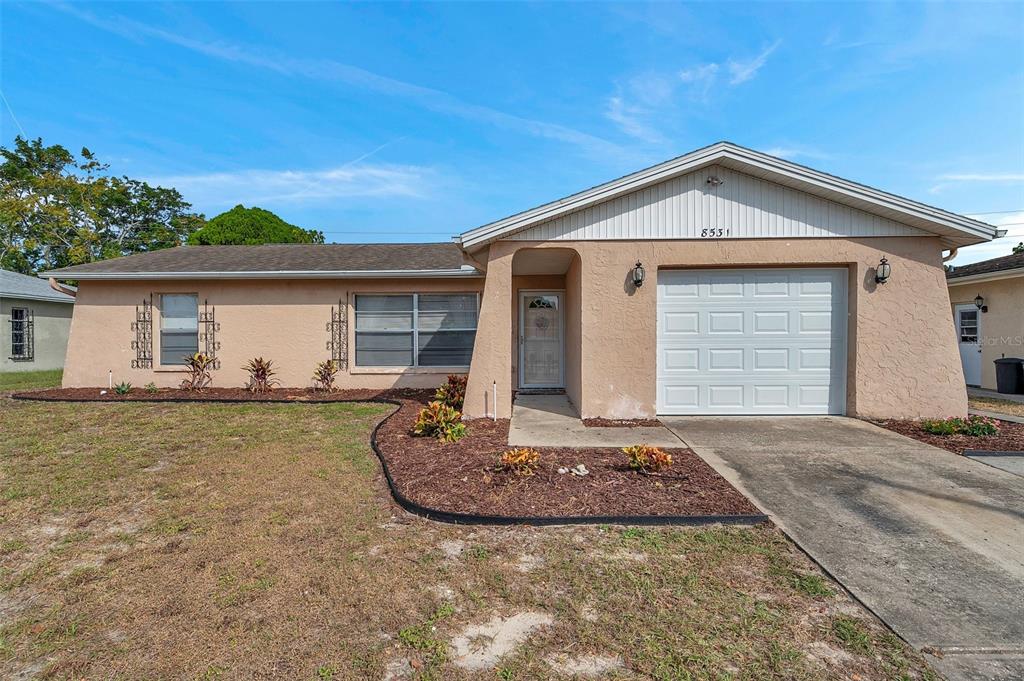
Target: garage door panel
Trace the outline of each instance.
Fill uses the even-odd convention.
[[[845,405],[846,270],[838,269],[775,269],[771,270],[687,271],[660,271],[658,282],[658,412],[665,414],[805,414],[844,413]]]

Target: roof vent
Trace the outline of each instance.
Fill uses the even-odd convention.
[[[718,187],[725,182],[717,176],[711,174],[706,180],[707,184],[713,187]]]

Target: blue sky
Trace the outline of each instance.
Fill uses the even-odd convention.
[[[956,264],[1007,253],[1024,231],[1024,4],[877,3],[523,4],[0,3],[0,86],[7,101],[0,116],[0,144],[9,145],[18,131],[75,149],[87,146],[118,173],[173,186],[209,217],[237,203],[262,206],[301,226],[323,229],[329,241],[435,241],[725,138],[959,213],[990,213],[981,218],[1006,225],[1012,235],[998,243],[964,249]]]

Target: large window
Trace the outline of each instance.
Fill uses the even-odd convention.
[[[198,302],[196,294],[163,294],[161,298],[160,321],[160,365],[185,365],[186,357],[198,352]]]
[[[355,303],[355,360],[356,366],[371,367],[464,367],[470,364],[477,325],[478,302],[476,293],[459,294],[356,295]]]
[[[11,327],[11,360],[32,361],[34,354],[33,322],[31,310],[24,308],[12,308],[10,317]]]

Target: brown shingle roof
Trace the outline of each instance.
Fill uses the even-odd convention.
[[[466,264],[458,246],[453,243],[388,244],[283,244],[248,246],[184,246],[67,267],[47,272],[48,276],[73,279],[83,275],[117,274],[222,273],[327,272],[437,270],[456,270]]]
[[[1020,268],[1024,268],[1024,253],[1020,253],[996,258],[966,265],[956,267],[947,273],[947,279],[951,280],[954,279],[974,275],[992,273]]]

